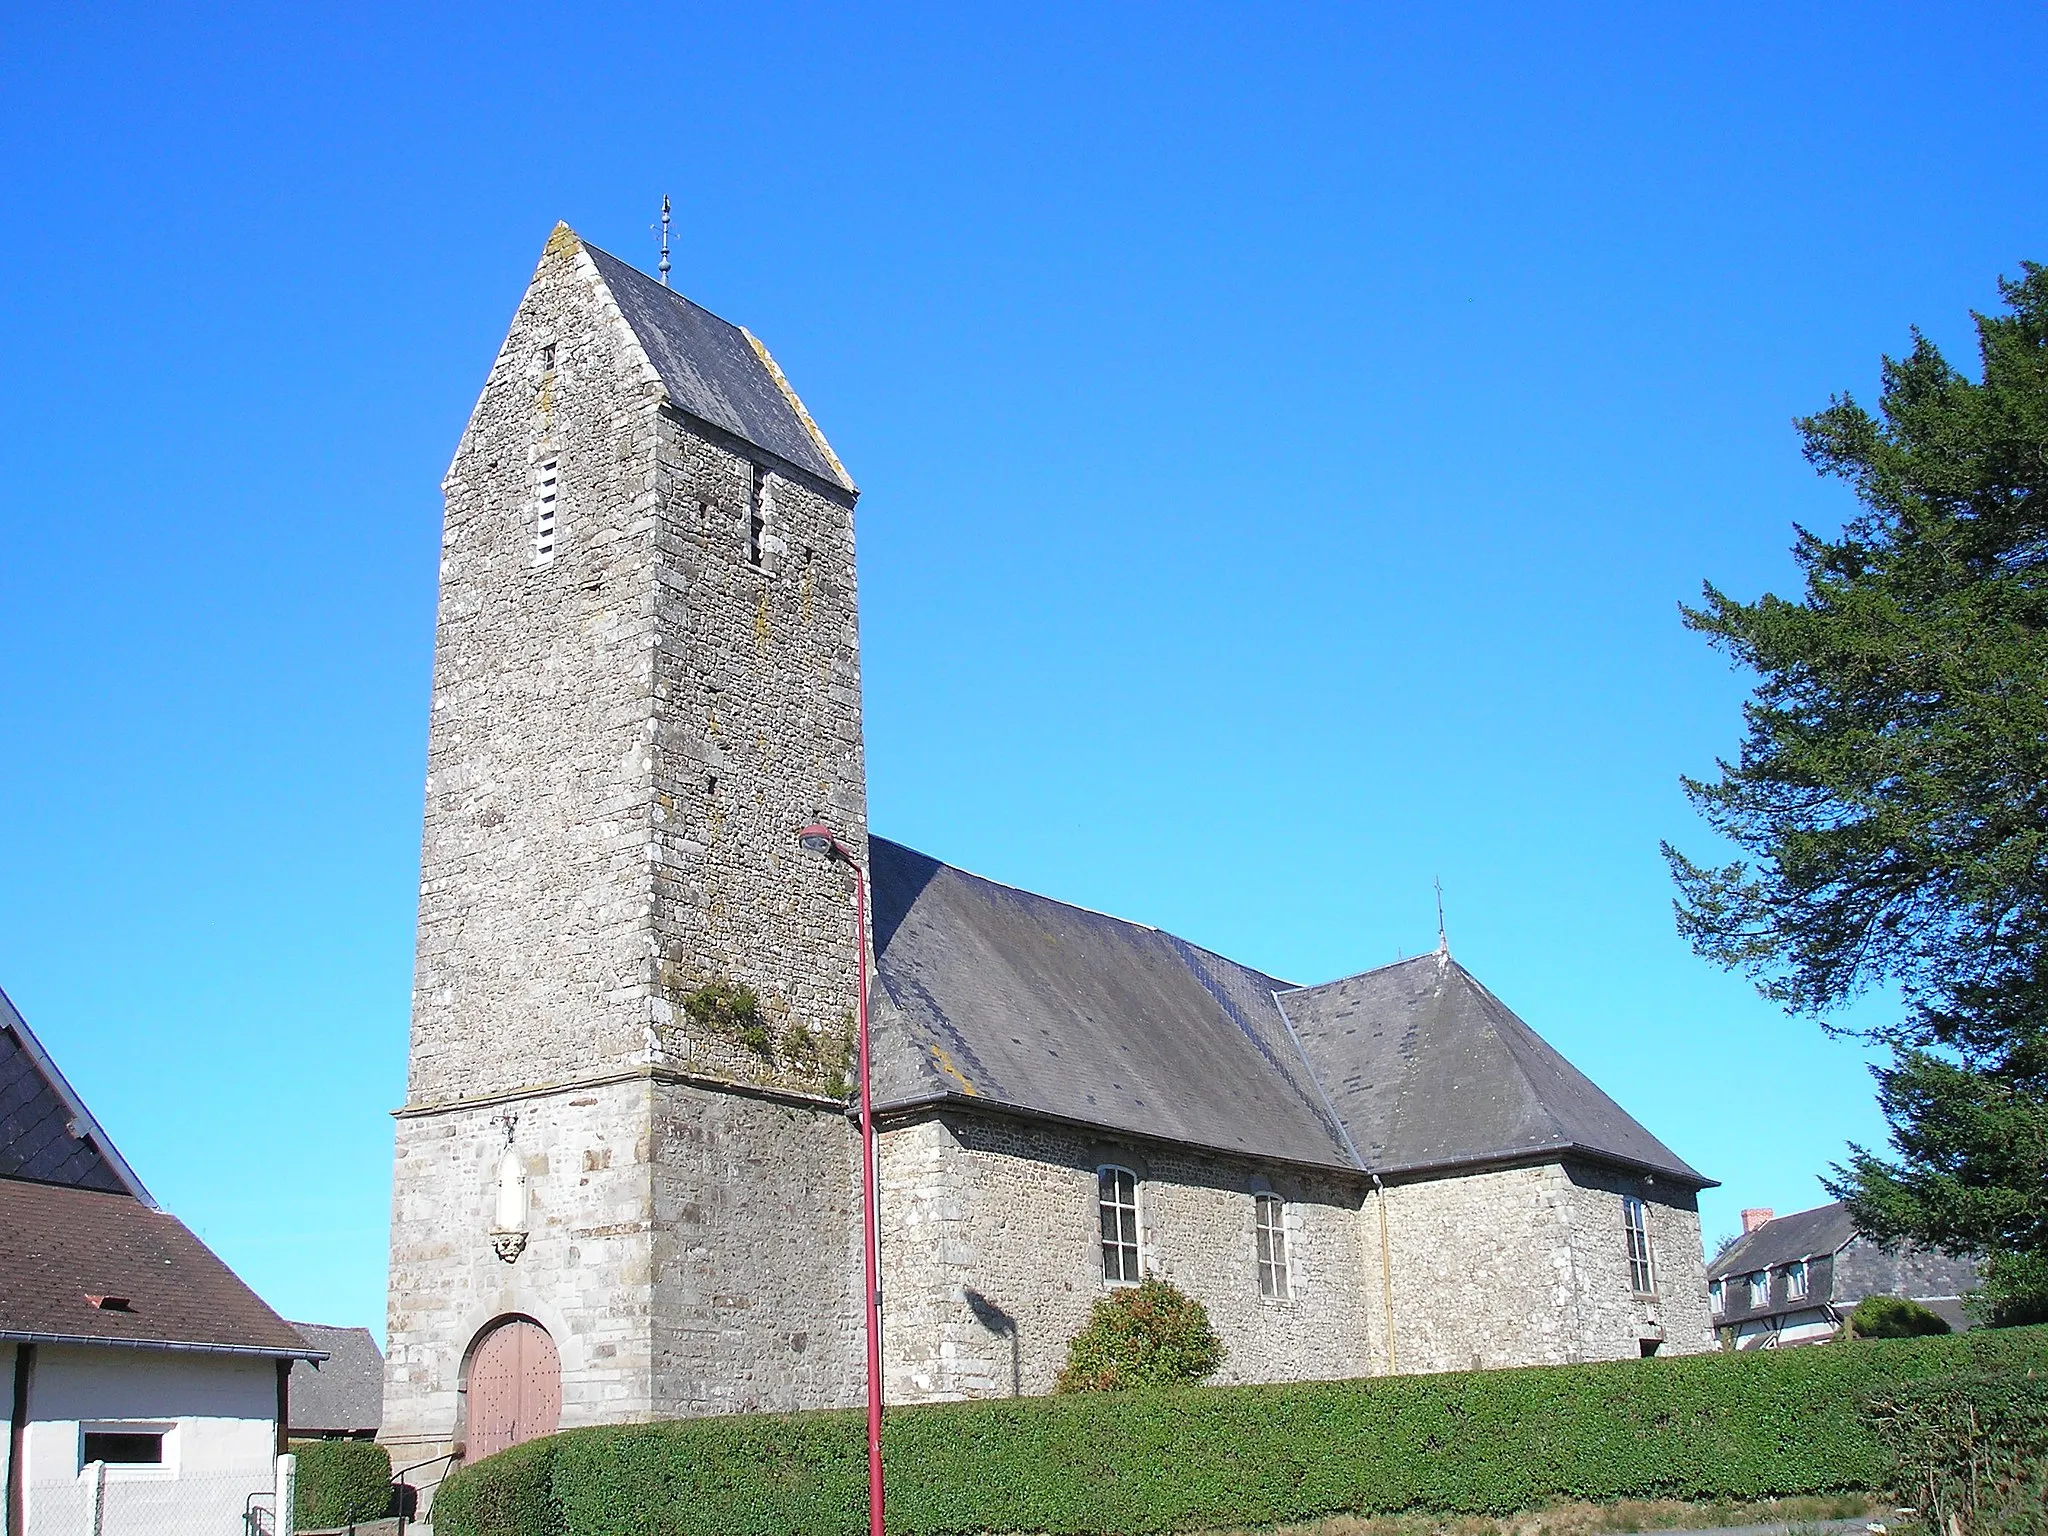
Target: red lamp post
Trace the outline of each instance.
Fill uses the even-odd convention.
[[[862,1146],[866,1310],[867,1434],[870,1536],[884,1536],[884,1485],[880,1438],[882,1397],[877,1150],[871,1098],[867,917],[867,881],[863,867],[833,833],[822,824],[812,824],[798,832],[800,847],[850,867],[855,877],[859,968],[857,1055]]]

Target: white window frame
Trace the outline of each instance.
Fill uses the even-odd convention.
[[[1770,1278],[1768,1269],[1750,1272],[1746,1277],[1750,1311],[1766,1310],[1770,1302]]]
[[[549,564],[554,560],[559,544],[560,462],[558,453],[551,451],[535,460],[533,472],[533,527],[532,564],[537,567]]]
[[[1709,1290],[1710,1309],[1713,1316],[1724,1315],[1726,1302],[1724,1281],[1717,1279],[1710,1282]]]
[[[1622,1205],[1623,1221],[1631,1287],[1634,1294],[1647,1296],[1656,1294],[1656,1265],[1647,1203],[1635,1196],[1624,1196]]]
[[[1791,1301],[1806,1300],[1809,1285],[1808,1266],[1804,1260],[1793,1260],[1785,1266],[1786,1288],[1786,1300]]]
[[[109,1478],[149,1480],[173,1480],[179,1475],[179,1426],[176,1421],[156,1420],[92,1420],[80,1422],[77,1445],[78,1466],[81,1477],[93,1463],[85,1455],[87,1435],[125,1434],[154,1435],[160,1439],[161,1459],[156,1462],[105,1462]]]
[[[1142,1205],[1139,1193],[1142,1183],[1135,1171],[1119,1165],[1108,1164],[1098,1167],[1098,1233],[1102,1262],[1103,1283],[1106,1288],[1122,1288],[1137,1285],[1142,1277],[1143,1232]]]
[[[1255,1258],[1259,1293],[1262,1299],[1284,1301],[1291,1299],[1291,1282],[1287,1203],[1273,1191],[1258,1191],[1254,1196]]]

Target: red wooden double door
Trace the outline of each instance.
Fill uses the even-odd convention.
[[[482,1335],[473,1352],[468,1374],[465,1461],[474,1461],[524,1441],[554,1432],[559,1424],[561,1404],[560,1364],[557,1349],[546,1330],[529,1318],[515,1317],[496,1322]]]

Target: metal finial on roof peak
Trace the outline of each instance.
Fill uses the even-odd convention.
[[[1438,954],[1448,957],[1449,951],[1444,913],[1442,882],[1439,876],[1434,883],[1436,898],[1439,933]]]
[[[671,204],[669,196],[664,195],[662,199],[661,212],[661,235],[660,256],[658,265],[659,279],[662,286],[668,287],[671,267],[670,249]]]

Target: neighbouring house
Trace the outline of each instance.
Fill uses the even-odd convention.
[[[0,1413],[4,1413],[5,1529],[9,1536],[45,1536],[101,1530],[242,1530],[245,1511],[271,1505],[292,1364],[322,1357],[171,1214],[160,1210],[8,999],[0,992]]]
[[[1155,1273],[1202,1301],[1228,1348],[1221,1381],[1267,1381],[1618,1358],[1711,1349],[1696,1194],[1707,1183],[1443,950],[1320,985],[1299,987],[1155,929],[980,877],[867,831],[853,482],[759,341],[559,226],[549,238],[446,474],[410,1061],[395,1143],[384,1439],[399,1460],[481,1455],[560,1425],[849,1404],[863,1395],[860,1150],[846,1101],[862,944],[848,872],[798,851],[797,829],[828,822],[870,877],[886,1393],[892,1402],[1045,1392],[1097,1300]]]
[[[384,1358],[369,1328],[340,1327],[294,1322],[293,1326],[314,1349],[324,1352],[326,1359],[298,1361],[291,1370],[289,1404],[290,1437],[294,1439],[374,1439],[381,1423]]]
[[[1970,1326],[1961,1299],[1978,1284],[1974,1263],[1905,1243],[1889,1251],[1858,1231],[1844,1204],[1835,1202],[1778,1218],[1768,1209],[1743,1210],[1743,1235],[1708,1267],[1709,1303],[1717,1332],[1739,1349],[1768,1348],[1829,1341],[1858,1302],[1872,1295],[1902,1296],[1926,1306],[1959,1330]]]

